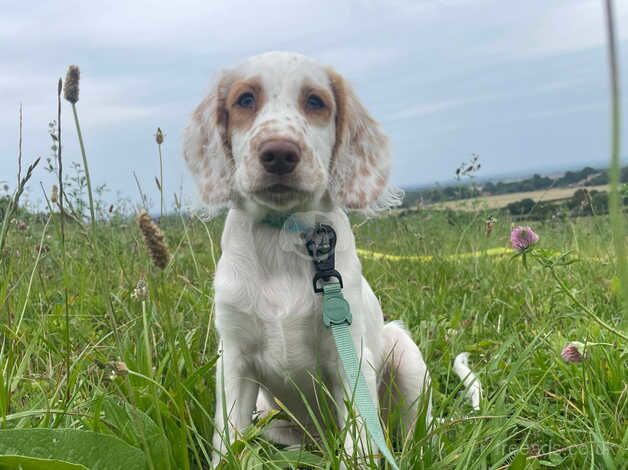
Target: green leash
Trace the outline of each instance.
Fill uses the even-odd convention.
[[[306,247],[313,260],[316,272],[313,280],[314,292],[323,294],[323,320],[325,325],[330,328],[351,390],[355,405],[362,418],[367,430],[382,454],[394,470],[399,470],[395,460],[387,446],[375,404],[371,396],[363,374],[360,369],[360,361],[351,335],[350,328],[352,317],[349,305],[342,293],[342,277],[335,269],[334,251],[336,240],[334,229],[327,225],[321,224],[305,233]],[[322,281],[322,288],[317,285]],[[330,280],[336,278],[336,283]]]
[[[352,388],[352,394],[357,409],[362,418],[367,429],[382,454],[393,469],[399,470],[395,460],[387,445],[376,408],[371,396],[364,377],[359,366],[359,360],[351,334],[349,326],[352,322],[352,318],[349,305],[342,293],[340,282],[331,282],[323,285],[323,319],[326,326],[330,328],[335,341],[337,350],[349,383]]]

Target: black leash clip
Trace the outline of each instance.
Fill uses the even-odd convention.
[[[307,250],[313,261],[316,272],[313,281],[314,292],[319,293],[323,292],[323,288],[318,286],[318,282],[322,280],[326,282],[332,277],[338,279],[342,289],[343,285],[342,277],[339,272],[335,270],[335,249],[337,238],[336,234],[331,226],[324,224],[319,224],[305,232],[305,245]]]

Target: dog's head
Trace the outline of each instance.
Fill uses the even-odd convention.
[[[281,212],[318,208],[322,201],[336,206],[370,211],[389,207],[399,202],[399,193],[389,186],[390,156],[387,138],[360,102],[349,85],[339,74],[302,55],[280,52],[271,52],[252,57],[237,67],[222,72],[209,94],[195,110],[183,136],[185,161],[198,181],[203,201],[214,209],[235,203],[244,207]]]

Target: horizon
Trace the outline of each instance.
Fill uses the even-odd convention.
[[[489,175],[477,174],[473,177],[473,181],[469,178],[457,180],[454,176],[448,180],[438,181],[436,180],[429,182],[406,186],[398,186],[405,192],[409,192],[420,191],[439,187],[443,189],[449,187],[462,185],[464,186],[469,185],[473,182],[480,183],[514,182],[524,180],[538,174],[543,177],[557,178],[564,175],[567,171],[578,171],[588,167],[601,171],[607,171],[609,168],[608,162],[605,166],[594,163],[585,164],[579,165],[562,167],[548,166],[544,168],[535,168],[514,172]],[[28,198],[29,192],[28,187],[22,197],[25,207],[35,209],[38,211],[46,208],[40,204],[35,204]],[[149,214],[153,217],[159,214],[157,204],[153,202],[148,209]],[[165,206],[164,215],[169,215],[174,205],[170,204]],[[628,158],[621,158],[621,168],[628,167]],[[107,204],[116,202],[104,200]],[[187,209],[193,209],[194,207],[188,205]],[[0,187],[0,197],[3,195]],[[132,199],[128,201],[133,206]],[[1,179],[0,184],[5,183]]]
[[[543,167],[530,168],[518,171],[494,173],[495,174],[482,174],[481,171],[472,178],[476,181],[482,182],[515,181],[522,180],[531,177],[535,174],[545,177],[553,177],[558,174],[562,175],[568,171],[577,171],[586,167],[590,167],[596,170],[607,171],[610,165],[610,156],[607,162],[585,162],[577,164],[564,166],[547,165]],[[419,185],[400,187],[405,190],[413,190],[429,188],[440,185],[443,186],[460,184],[461,181],[456,179],[454,174],[449,180],[427,182]],[[620,163],[622,167],[628,166],[628,157],[622,157]]]

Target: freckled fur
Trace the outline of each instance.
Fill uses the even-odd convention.
[[[306,82],[303,86],[301,91],[299,104],[301,108],[301,112],[312,125],[323,126],[328,125],[331,118],[336,111],[336,104],[329,91],[321,87],[311,85]],[[315,95],[322,99],[325,105],[322,109],[309,109],[307,105],[307,100],[311,95]]]
[[[323,326],[321,297],[312,291],[313,266],[299,236],[258,222],[269,213],[315,211],[331,221],[337,235],[336,266],[344,278],[344,293],[354,315],[351,330],[355,345],[362,349],[362,369],[372,396],[376,399],[379,390],[391,388],[387,380],[394,375],[407,430],[416,420],[416,401],[429,382],[426,366],[414,341],[398,321],[385,325],[380,305],[362,273],[346,208],[373,211],[394,205],[398,194],[387,185],[391,159],[385,136],[341,76],[301,55],[276,52],[253,57],[219,78],[218,85],[195,111],[184,135],[184,156],[193,174],[197,177],[204,201],[211,207],[230,207],[221,241],[222,255],[215,271],[215,321],[222,353],[217,369],[217,398],[214,467],[225,448],[221,438],[227,433],[232,438],[250,424],[254,408],[273,408],[275,396],[315,433],[295,386],[304,393],[311,404],[316,403],[315,386],[312,377],[321,374],[333,395],[341,427],[349,415],[344,403],[348,389],[330,331]],[[245,82],[255,76],[265,100],[244,125],[230,126],[230,114],[220,107],[229,106],[230,88],[236,80]],[[259,147],[268,139],[286,139],[295,143],[302,153],[293,173],[280,177],[267,173],[259,161]],[[283,444],[299,444],[304,436],[292,424],[277,420],[265,430],[268,436]],[[330,105],[327,111],[314,116],[304,111],[303,100],[309,90],[315,90]],[[277,181],[299,189],[287,196],[266,196],[263,188]],[[348,432],[345,450],[366,448],[366,435],[363,428],[356,444]],[[224,428],[223,404],[228,412],[228,426]]]
[[[388,140],[380,127],[363,106],[346,80],[331,68],[322,66],[301,55],[283,53],[268,53],[253,57],[236,67],[220,73],[211,91],[194,113],[183,135],[184,155],[193,173],[200,172],[199,186],[203,200],[214,211],[231,206],[256,189],[269,182],[252,144],[277,135],[302,144],[303,155],[300,165],[291,177],[291,181],[312,194],[313,199],[322,200],[328,196],[339,207],[371,213],[399,204],[402,194],[400,190],[388,184],[391,158]],[[235,86],[248,83],[261,95],[260,104],[254,113],[247,114],[245,118],[230,122],[230,93]],[[328,111],[307,114],[302,107],[306,92],[316,92],[331,106]],[[221,171],[228,176],[227,185],[217,178]],[[361,189],[363,197],[351,189],[351,184]],[[209,167],[201,171],[203,161],[209,161]],[[333,119],[326,117],[327,112],[333,114]]]
[[[257,115],[265,104],[266,98],[263,86],[259,77],[252,77],[245,80],[237,81],[231,84],[224,106],[227,119],[227,132],[230,134],[236,131],[243,132],[248,130],[253,124]],[[252,109],[242,108],[237,105],[237,101],[240,96],[247,92],[252,93],[256,102]]]

